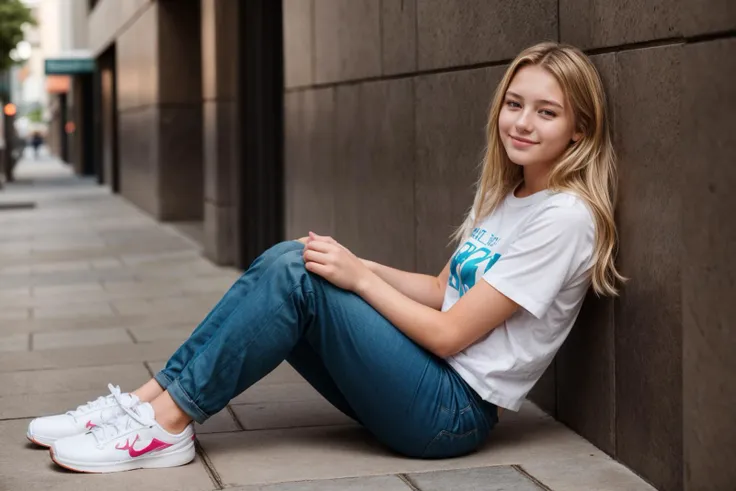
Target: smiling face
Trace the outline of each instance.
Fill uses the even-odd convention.
[[[573,112],[557,80],[544,68],[534,65],[528,65],[519,69],[514,76],[506,92],[498,120],[499,136],[511,161],[519,166],[541,166],[550,167],[554,165],[573,140],[578,141],[583,135],[576,132]]]

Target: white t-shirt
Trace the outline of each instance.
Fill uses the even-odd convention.
[[[511,192],[492,214],[480,221],[467,240],[461,244],[453,255],[442,310],[446,311],[481,278],[521,307],[508,319],[472,345],[446,360],[483,399],[498,406],[517,411],[523,400],[548,366],[572,328],[590,284],[590,268],[593,264],[595,229],[593,217],[583,200],[571,193],[557,193],[546,190],[520,199]]]

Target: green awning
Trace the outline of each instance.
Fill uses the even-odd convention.
[[[45,75],[71,75],[89,73],[95,72],[95,59],[91,58],[58,58],[54,59],[45,59]]]

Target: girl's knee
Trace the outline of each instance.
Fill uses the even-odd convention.
[[[276,244],[267,249],[262,255],[268,257],[276,257],[294,251],[301,251],[304,246],[300,242],[291,240],[289,241],[283,241]]]

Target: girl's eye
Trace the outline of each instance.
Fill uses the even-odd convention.
[[[542,110],[541,113],[546,116],[550,117],[554,117],[557,115],[553,112],[548,110]]]
[[[521,106],[518,102],[510,100],[506,102],[506,104],[507,106],[513,108],[520,108]]]

